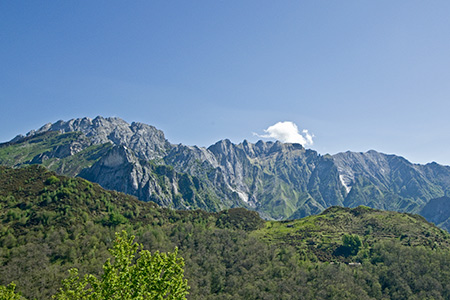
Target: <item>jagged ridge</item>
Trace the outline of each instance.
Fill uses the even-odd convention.
[[[418,212],[432,199],[447,195],[450,182],[450,168],[436,164],[416,165],[399,156],[382,154],[375,151],[364,153],[349,152],[323,156],[298,144],[259,141],[255,145],[246,141],[236,145],[228,140],[222,140],[207,148],[170,144],[165,138],[163,132],[151,126],[140,123],[129,124],[118,118],[106,118],[98,117],[94,119],[85,118],[45,125],[36,131],[31,131],[24,137],[18,137],[0,147],[0,164],[18,166],[25,164],[40,163],[62,174],[77,175],[101,184],[105,188],[121,191],[134,195],[145,201],[154,201],[165,206],[187,209],[200,208],[212,211],[239,206],[250,208],[259,212],[263,217],[276,219],[297,218],[318,213],[333,205],[353,207],[364,205],[376,208],[409,212]],[[23,156],[15,155],[22,150]]]

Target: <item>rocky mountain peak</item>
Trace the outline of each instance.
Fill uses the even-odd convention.
[[[232,150],[233,152],[234,145],[229,139],[225,139],[217,142],[209,147],[208,146],[208,150],[214,153],[216,153],[229,154]]]
[[[62,133],[79,131],[85,134],[95,144],[111,143],[117,145],[123,145],[134,151],[139,158],[149,160],[163,157],[169,152],[172,147],[170,143],[166,140],[163,132],[152,126],[134,121],[131,125],[125,121],[116,117],[110,117],[106,118],[98,116],[93,119],[85,117],[66,121],[60,120],[54,123],[50,123],[46,124],[36,131],[34,130],[30,131],[26,136],[31,136],[40,133],[50,131],[58,131]]]

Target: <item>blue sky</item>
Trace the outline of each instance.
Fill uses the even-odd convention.
[[[436,162],[450,166],[450,1],[160,1],[0,1],[0,142],[7,141],[20,133],[25,133],[46,123],[86,116],[118,116],[129,122],[137,121],[153,125],[164,131],[170,142],[206,146],[226,137],[237,143],[245,139],[254,142],[260,138],[253,134],[268,135],[264,130],[278,122],[289,121],[313,135],[313,144],[308,146],[322,154],[346,151],[366,151],[372,149],[386,153],[395,153],[417,163]]]

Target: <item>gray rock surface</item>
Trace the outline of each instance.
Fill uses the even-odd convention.
[[[77,131],[81,132],[91,139],[92,143],[97,144],[101,144],[109,142],[116,145],[123,145],[135,152],[138,157],[147,160],[163,158],[170,150],[172,146],[165,138],[163,132],[152,126],[136,122],[129,124],[120,118],[112,117],[104,118],[99,116],[93,119],[87,117],[83,118],[74,119],[67,121],[58,121],[52,124],[48,123],[36,131],[32,130],[26,136],[28,137],[35,134],[50,131],[58,131],[62,133]]]

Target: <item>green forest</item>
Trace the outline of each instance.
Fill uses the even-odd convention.
[[[177,255],[172,259],[181,259],[184,277],[180,282],[187,279],[187,299],[450,299],[450,235],[417,215],[376,210],[361,206],[356,208],[331,207],[319,215],[288,221],[263,221],[256,212],[240,208],[214,213],[200,211],[180,211],[160,207],[151,202],[143,202],[124,194],[106,190],[84,179],[59,176],[40,166],[33,165],[16,169],[0,166],[0,293],[20,295],[25,299],[51,299],[53,295],[60,295],[76,271],[80,279],[86,275],[101,278],[107,264],[115,265],[117,258],[111,249],[116,249],[117,235],[135,236],[136,245],[142,245],[142,254],[134,258],[135,264],[142,256]]]

